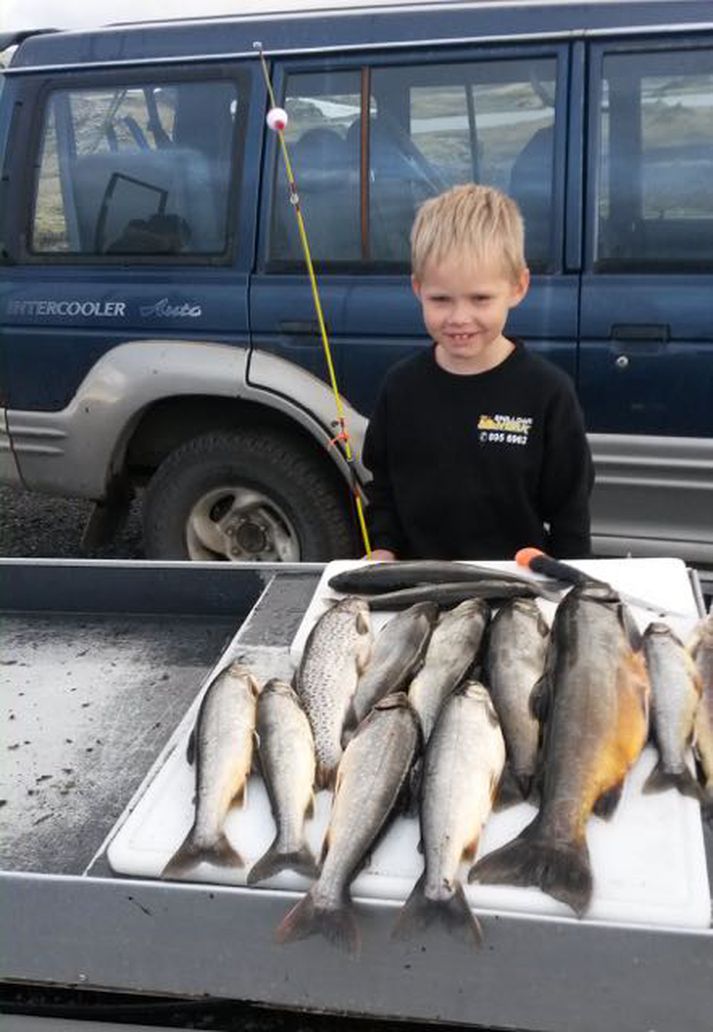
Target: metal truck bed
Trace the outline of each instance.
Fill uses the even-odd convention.
[[[277,671],[289,665],[289,645],[321,574],[321,565],[239,567],[187,564],[1,560],[2,603],[3,783],[0,828],[2,863],[0,982],[185,998],[254,1001],[288,1008],[549,1032],[678,1030],[710,1032],[713,1009],[713,931],[683,931],[507,915],[484,915],[485,945],[478,953],[438,932],[409,945],[391,942],[394,904],[367,901],[359,906],[364,943],[358,960],[347,957],[317,937],[283,947],[274,943],[274,929],[295,897],[292,893],[119,878],[108,869],[105,842],[224,648],[230,641],[247,662]],[[707,838],[709,877],[713,871],[713,843]]]

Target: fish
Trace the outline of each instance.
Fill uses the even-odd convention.
[[[411,682],[408,693],[409,699],[420,720],[425,744],[428,740],[443,702],[462,680],[477,658],[485,629],[490,617],[490,609],[487,603],[480,599],[468,599],[443,615],[432,633],[422,667]]]
[[[333,785],[342,752],[342,734],[344,722],[360,676],[368,664],[372,647],[372,633],[369,609],[364,601],[349,596],[334,605],[321,616],[309,634],[294,680],[295,688],[305,710],[313,731],[317,764],[316,783],[318,788],[328,788]]]
[[[424,871],[403,907],[392,934],[392,938],[409,939],[415,930],[425,928],[437,920],[476,945],[483,940],[480,926],[466,899],[458,873],[462,858],[472,860],[476,853],[481,831],[489,816],[506,757],[505,743],[496,712],[488,692],[481,682],[468,681],[446,700],[429,740],[424,761],[420,807],[421,840],[424,857]]]
[[[260,765],[269,796],[277,830],[276,836],[268,850],[253,866],[247,875],[247,884],[252,885],[264,880],[285,869],[290,869],[311,878],[318,876],[317,862],[305,841],[305,821],[313,812],[313,790],[316,768],[313,736],[310,724],[293,687],[280,679],[271,679],[264,687],[257,701],[256,725]]]
[[[494,603],[516,597],[544,597],[551,601],[559,602],[559,596],[554,596],[534,582],[531,583],[490,579],[470,582],[441,583],[430,585],[422,585],[374,595],[363,595],[355,596],[365,599],[371,611],[399,610],[421,601],[433,601],[441,608],[450,608],[468,599],[481,598]]]
[[[194,729],[189,739],[187,757],[189,763],[195,764],[195,816],[193,824],[184,840],[163,869],[161,878],[178,878],[202,861],[224,866],[244,867],[243,859],[229,841],[224,831],[224,821],[232,804],[244,805],[246,783],[252,762],[256,714],[256,698],[260,689],[259,683],[250,671],[235,661],[218,674],[207,690],[202,700]]]
[[[582,916],[591,903],[593,879],[585,829],[591,812],[606,817],[615,811],[627,772],[639,756],[648,734],[649,680],[637,632],[627,609],[613,590],[586,586],[573,588],[560,605],[553,620],[545,672],[532,697],[533,712],[545,725],[542,753],[541,803],[538,814],[517,838],[479,859],[469,873],[469,881],[538,887]]]
[[[674,787],[683,794],[701,800],[701,790],[687,763],[687,751],[694,735],[694,721],[702,692],[701,678],[690,655],[670,626],[663,622],[657,621],[649,624],[643,635],[644,651],[651,684],[651,697],[653,729],[659,755],[656,765],[641,789],[646,794]]]
[[[494,580],[528,584],[540,584],[545,587],[561,588],[559,581],[547,579],[537,580],[518,573],[464,562],[429,560],[403,560],[405,561],[368,562],[356,568],[334,575],[328,582],[329,587],[338,592],[362,595],[391,592],[418,586],[445,583],[490,581]]]
[[[389,620],[381,630],[375,640],[370,662],[359,680],[346,721],[347,728],[353,728],[364,718],[375,703],[385,695],[402,690],[422,664],[425,653],[438,613],[437,604],[430,602],[419,602]]]
[[[484,665],[484,680],[499,718],[506,744],[508,761],[501,781],[499,802],[527,799],[531,792],[537,767],[540,726],[530,709],[530,697],[533,689],[544,674],[549,628],[535,601],[531,599],[516,598],[501,607],[489,625]]]
[[[702,693],[694,724],[694,749],[702,792],[701,810],[703,818],[713,832],[713,611],[698,626],[688,647],[701,678]]]
[[[380,700],[361,723],[345,750],[339,768],[320,875],[309,891],[289,912],[278,926],[276,938],[279,943],[286,943],[320,933],[341,949],[356,954],[360,947],[360,935],[350,895],[350,885],[400,799],[415,755],[421,742],[418,720],[405,693],[394,693]]]

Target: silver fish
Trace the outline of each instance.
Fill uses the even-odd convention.
[[[342,732],[345,718],[357,685],[358,679],[369,661],[372,645],[372,634],[368,606],[361,600],[347,596],[322,615],[309,634],[295,678],[295,687],[309,719],[314,737],[317,765],[316,783],[318,788],[331,787],[342,755]]]
[[[409,701],[418,714],[421,723],[424,741],[427,742],[442,704],[448,694],[456,688],[476,659],[490,614],[489,606],[482,599],[469,599],[443,615],[433,632],[426,653],[423,666],[411,683],[409,690]]]
[[[247,778],[251,768],[256,711],[256,697],[259,691],[259,684],[249,670],[238,663],[233,663],[216,677],[205,693],[188,746],[188,761],[195,764],[196,808],[194,823],[183,842],[162,871],[162,877],[177,878],[202,861],[225,866],[243,866],[243,860],[228,841],[223,829],[224,822],[233,801],[242,805]]]
[[[469,880],[526,886],[533,885],[570,906],[579,916],[588,908],[594,888],[585,828],[590,814],[609,815],[618,801],[626,774],[638,757],[648,734],[649,682],[638,635],[619,597],[610,589],[586,586],[573,588],[560,605],[552,627],[545,674],[533,697],[533,710],[545,724],[541,805],[536,818],[512,841],[479,859],[469,874]]]
[[[394,938],[409,938],[415,929],[426,927],[434,920],[442,920],[451,930],[464,932],[468,938],[481,941],[480,927],[467,902],[458,874],[462,858],[474,858],[482,829],[489,816],[505,760],[505,745],[498,718],[487,690],[478,682],[466,682],[444,704],[428,743],[424,764],[420,810],[420,823],[425,864],[424,871],[403,908],[394,930]]]
[[[317,863],[305,841],[305,819],[312,813],[314,780],[316,767],[313,736],[309,722],[296,693],[290,685],[274,678],[266,684],[258,698],[256,727],[261,768],[268,791],[277,828],[277,834],[269,849],[252,867],[247,878],[248,886],[266,879],[284,869],[290,869],[310,877],[318,877]]]
[[[364,718],[375,703],[384,696],[401,690],[421,665],[438,612],[435,603],[420,602],[390,619],[381,630],[375,640],[371,658],[365,672],[360,677],[347,719],[347,727],[354,727]]]
[[[651,683],[651,697],[654,734],[659,753],[658,761],[643,787],[643,793],[661,791],[674,786],[683,794],[701,799],[700,789],[686,762],[686,754],[693,738],[694,720],[701,696],[701,681],[693,660],[671,628],[663,622],[653,622],[647,627],[643,637],[645,657]]]
[[[283,943],[320,933],[342,949],[357,952],[359,945],[359,934],[348,888],[392,812],[406,782],[419,741],[418,721],[403,692],[381,699],[369,713],[346,748],[340,764],[320,877],[307,894],[284,918],[277,930],[277,941]]]
[[[499,610],[489,626],[484,679],[499,717],[507,748],[508,761],[500,789],[500,800],[527,798],[530,793],[536,769],[540,726],[530,709],[530,696],[535,685],[543,675],[549,635],[549,629],[535,601],[531,599],[514,599]]]
[[[702,694],[695,720],[694,732],[695,736],[695,751],[702,789],[702,816],[713,831],[713,612],[698,626],[689,647],[701,678]]]

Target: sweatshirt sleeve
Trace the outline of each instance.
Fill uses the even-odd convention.
[[[549,525],[548,550],[554,556],[560,558],[582,558],[591,556],[590,516],[590,496],[594,480],[594,469],[581,410],[573,389],[566,385],[554,396],[548,415],[545,434],[545,449],[540,494],[542,519]]]
[[[364,464],[372,475],[372,480],[366,484],[365,491],[369,503],[366,512],[366,518],[372,548],[389,549],[399,556],[403,551],[403,533],[397,513],[389,471],[388,454],[388,405],[386,388],[382,388],[374,412],[369,421],[364,441],[362,456]]]

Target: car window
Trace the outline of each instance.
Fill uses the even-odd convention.
[[[461,62],[445,65],[401,65],[289,76],[284,103],[290,117],[287,139],[314,258],[326,262],[367,262],[403,267],[409,263],[409,232],[419,205],[428,198],[458,183],[473,181],[496,185],[515,196],[525,217],[527,258],[533,270],[548,268],[553,258],[552,218],[556,59]],[[278,163],[268,256],[273,263],[300,259],[301,253],[297,228],[290,208],[285,176]],[[361,98],[369,96],[367,113]]]
[[[236,122],[242,115],[243,101],[234,82],[215,81],[180,83],[146,83],[106,88],[56,90],[49,94],[45,107],[31,235],[31,251],[46,255],[165,255],[222,253],[226,248],[227,214],[232,143]]]
[[[713,49],[673,52],[611,54],[604,57],[599,119],[601,144],[597,206],[597,264],[600,269],[669,269],[697,267],[710,269],[713,256]]]

